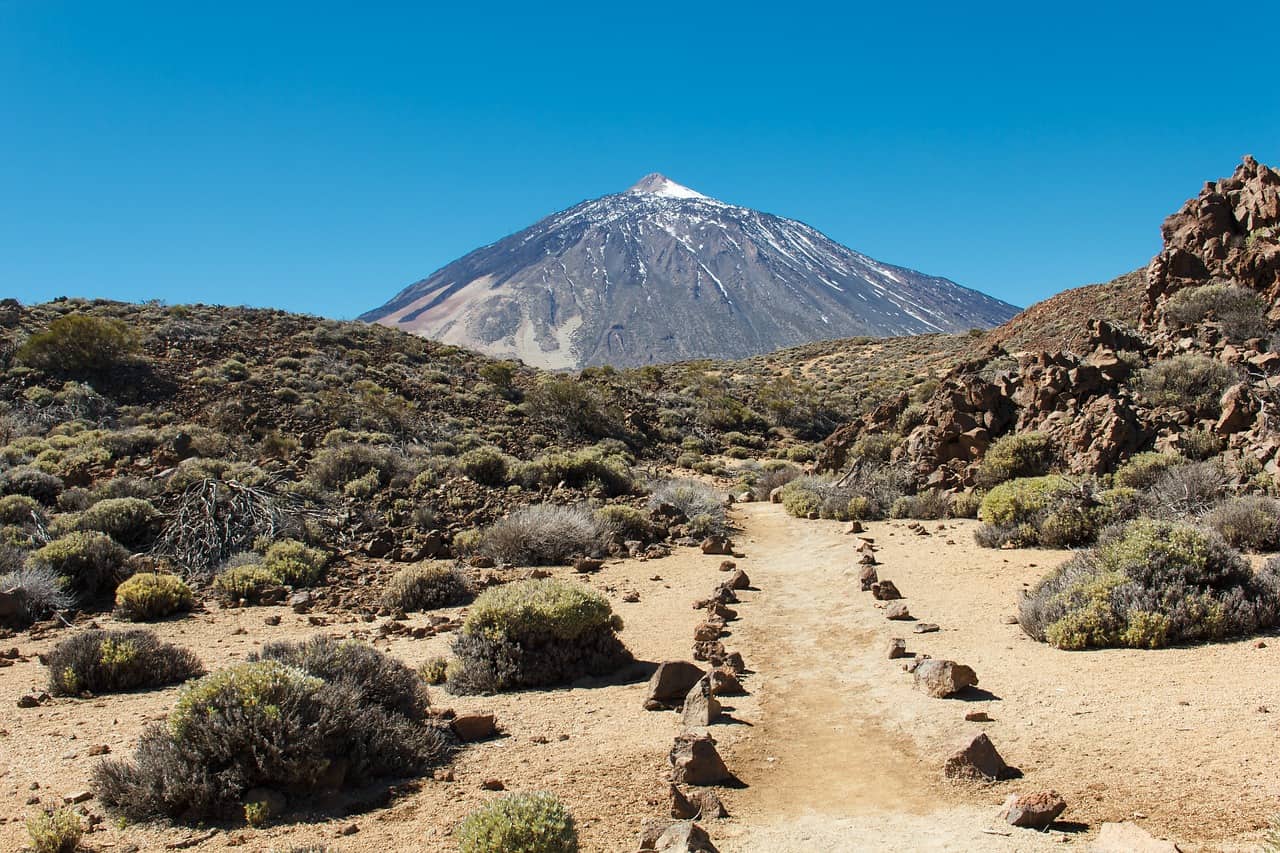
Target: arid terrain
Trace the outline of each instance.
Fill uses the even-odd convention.
[[[737,507],[739,564],[750,576],[729,641],[747,660],[746,697],[724,699],[728,718],[711,727],[722,755],[742,784],[718,789],[731,817],[705,822],[722,851],[879,850],[1029,850],[1084,846],[1101,821],[1137,819],[1155,835],[1175,838],[1185,850],[1245,850],[1280,792],[1280,756],[1238,745],[1268,743],[1276,734],[1273,648],[1250,641],[1159,651],[1063,652],[1032,641],[1008,621],[1022,587],[1066,556],[1049,550],[987,551],[973,545],[971,521],[925,522],[929,535],[918,535],[899,522],[870,523],[882,575],[895,580],[915,617],[941,626],[937,633],[913,634],[910,622],[887,622],[868,594],[859,592],[853,539],[841,523],[791,519],[776,505],[761,503]],[[633,850],[642,817],[660,814],[667,800],[667,750],[679,727],[678,713],[643,711],[644,678],[495,696],[457,697],[435,689],[434,705],[495,713],[502,735],[466,749],[452,768],[452,781],[430,781],[386,807],[342,816],[343,802],[318,819],[223,831],[103,824],[86,838],[91,850],[162,850],[192,842],[190,850],[268,849],[321,841],[336,851],[453,850],[452,830],[468,811],[499,794],[481,789],[482,780],[499,778],[509,790],[543,788],[559,794],[578,816],[585,850]],[[145,721],[165,715],[175,695],[171,688],[91,699],[58,698],[38,708],[10,710],[3,727],[1,847],[20,848],[30,798],[49,804],[86,787],[96,746],[127,753]],[[588,582],[607,593],[628,624],[621,635],[640,661],[684,659],[697,617],[691,596],[718,581],[720,558],[685,548],[662,560],[612,560]],[[241,658],[265,641],[327,633],[343,637],[376,635],[377,623],[347,622],[316,626],[284,607],[221,610],[211,603],[210,610],[154,625],[161,636],[192,648],[211,670]],[[884,648],[893,636],[906,637],[909,650],[966,662],[978,671],[982,691],[961,699],[932,699],[919,692]],[[981,729],[1024,778],[987,785],[958,785],[941,778],[941,762],[958,742]],[[1058,790],[1070,804],[1060,826],[1042,835],[1005,826],[996,813],[1006,794],[1042,788]],[[0,671],[0,700],[11,709],[22,694],[44,687],[46,673],[35,658],[51,642],[17,641],[23,660]],[[420,641],[398,636],[375,644],[412,665],[447,650],[448,633]],[[987,711],[992,722],[966,723],[966,712]],[[626,591],[639,592],[639,602],[622,603]]]

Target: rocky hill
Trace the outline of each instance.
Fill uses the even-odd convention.
[[[942,278],[884,264],[841,245],[803,223],[712,199],[654,173],[624,192],[584,202],[458,259],[360,318],[542,368],[559,369],[596,365],[635,366],[696,358],[736,359],[817,340],[869,335],[878,337],[989,328],[1014,315],[1015,307]]]

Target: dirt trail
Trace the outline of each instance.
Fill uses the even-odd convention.
[[[835,851],[906,850],[1019,850],[1060,849],[1062,844],[1025,832],[1014,838],[983,833],[985,827],[1008,833],[992,822],[994,810],[960,803],[961,792],[941,781],[937,762],[926,763],[911,738],[883,724],[884,713],[869,688],[866,657],[879,654],[876,627],[885,622],[866,594],[858,594],[849,538],[836,525],[796,522],[774,504],[749,504],[741,507],[743,561],[758,592],[743,593],[742,621],[735,624],[733,646],[742,650],[755,674],[751,679],[752,696],[738,702],[733,714],[755,725],[734,752],[731,765],[747,788],[735,797],[736,819],[717,833],[717,842],[725,853],[826,849]],[[882,659],[880,669],[890,679],[897,664]]]

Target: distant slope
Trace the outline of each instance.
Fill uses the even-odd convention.
[[[1007,322],[975,340],[975,349],[984,350],[995,344],[1011,352],[1028,351],[1070,351],[1081,354],[1088,338],[1086,322],[1090,319],[1103,319],[1116,326],[1131,329],[1138,327],[1146,292],[1146,268],[1141,268],[1105,283],[1088,285],[1064,291],[1029,307]]]
[[[654,173],[625,192],[582,203],[455,261],[360,318],[498,356],[518,358],[534,366],[559,369],[605,364],[633,366],[695,358],[740,358],[809,342],[860,335],[881,337],[987,328],[1013,317],[1015,307],[945,279],[878,262],[839,244],[803,223],[720,202]]]

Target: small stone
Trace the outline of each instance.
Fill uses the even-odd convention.
[[[744,695],[745,692],[735,672],[727,666],[714,668],[710,673],[711,685],[713,695],[734,696]]]
[[[746,671],[746,666],[743,656],[738,652],[733,652],[724,657],[724,665],[735,673],[740,675]]]
[[[451,726],[458,739],[465,743],[480,741],[493,737],[497,731],[496,720],[494,714],[466,714],[456,716],[451,722]]]
[[[299,591],[289,597],[288,604],[295,613],[304,613],[312,608],[314,601],[313,595],[308,591]]]
[[[750,588],[750,581],[748,576],[742,569],[735,569],[726,584],[733,590],[746,590]]]
[[[683,820],[695,818],[698,813],[698,808],[680,790],[676,785],[672,784],[669,791],[670,803],[670,814],[672,818]]]
[[[1066,808],[1066,801],[1055,791],[1049,790],[1030,794],[1010,795],[1003,804],[1001,815],[1011,826],[1041,830],[1048,828]]]
[[[629,591],[623,594],[622,599],[623,603],[638,603],[640,600],[640,596],[638,592],[634,591]]]
[[[359,832],[359,828],[357,824],[351,823],[353,824],[348,824],[340,828],[336,831],[335,835],[339,837],[351,836]]]
[[[907,657],[908,655],[905,639],[899,638],[892,638],[889,642],[887,653],[888,659],[895,659]]]
[[[1173,842],[1154,838],[1151,834],[1136,824],[1129,821],[1119,822],[1103,822],[1096,838],[1088,849],[1092,853],[1180,853],[1179,846]]]
[[[577,573],[584,574],[598,572],[603,566],[603,560],[591,558],[583,557],[575,561],[574,568]]]
[[[1262,649],[1267,647],[1267,643],[1262,640],[1258,640],[1252,644],[1255,649]]]
[[[716,640],[723,634],[724,626],[722,622],[716,621],[709,621],[701,623],[695,627],[694,638],[695,642],[708,642]]]
[[[724,560],[719,567],[719,571],[724,572],[729,572],[735,570],[737,567],[735,562],[731,560]]]
[[[887,601],[897,600],[903,597],[894,583],[890,580],[880,580],[872,584],[870,591],[876,600]]]
[[[676,707],[681,703],[695,684],[706,675],[705,671],[693,663],[685,661],[664,661],[658,665],[648,683],[645,708],[649,708],[651,703],[659,709]]]
[[[673,768],[672,775],[673,782],[700,786],[715,785],[729,780],[731,775],[715,747],[715,740],[706,734],[686,732],[677,737],[669,755],[669,761]]]
[[[980,723],[992,722],[992,719],[987,712],[981,711],[972,711],[965,714],[964,719],[967,722],[982,722]]]
[[[921,622],[916,624],[912,628],[913,632],[919,634],[931,633],[939,631],[940,629],[938,625],[934,623]]]
[[[503,782],[496,778],[487,778],[481,783],[481,787],[483,790],[496,791],[501,791],[505,790],[505,786]]]
[[[986,734],[982,733],[973,738],[948,758],[944,765],[944,775],[949,778],[956,778],[995,781],[1016,775],[999,754]]]
[[[697,809],[696,817],[704,819],[718,819],[728,817],[728,813],[722,802],[715,792],[711,790],[696,791],[691,797],[692,802]]]
[[[864,565],[859,573],[859,581],[861,591],[871,591],[873,587],[878,581],[878,574],[874,565]]]
[[[23,694],[16,702],[18,708],[31,708],[38,707],[40,704],[38,697],[32,694]]]
[[[900,621],[909,620],[912,618],[908,608],[904,602],[899,601],[895,601],[885,608],[885,615],[887,619]]]
[[[1016,625],[1020,623],[1017,617],[1012,615],[1007,615],[1002,618],[1002,623],[1006,625]]]
[[[111,750],[110,746],[103,744],[99,744],[88,747],[87,755],[92,756],[99,756],[109,754]]]
[[[978,678],[972,668],[949,660],[930,659],[920,663],[914,671],[915,686],[922,689],[933,698],[945,698],[955,695],[968,687],[978,685]]]
[[[281,616],[278,614],[273,614],[268,616],[264,617],[264,623],[269,626],[276,626],[280,624],[281,620]]]
[[[76,804],[85,802],[92,799],[93,795],[91,791],[87,790],[81,790],[66,794],[63,797],[64,804]]]

